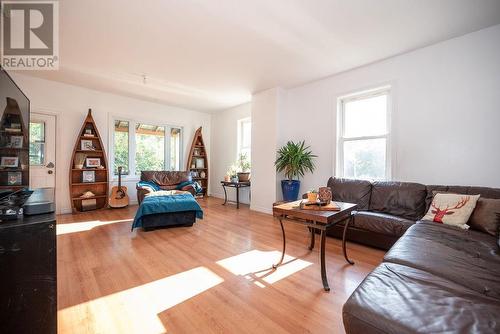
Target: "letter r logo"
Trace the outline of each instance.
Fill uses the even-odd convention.
[[[6,1],[2,5],[2,43],[3,55],[15,56],[20,55],[28,55],[39,56],[52,55],[54,51],[54,3],[23,1],[14,2],[10,1]]]

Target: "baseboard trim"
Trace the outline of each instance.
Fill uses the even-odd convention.
[[[267,214],[272,214],[272,209],[271,209],[267,207],[263,207],[252,205],[250,205],[250,210],[255,211],[256,211]]]

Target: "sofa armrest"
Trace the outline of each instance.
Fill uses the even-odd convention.
[[[137,196],[138,204],[140,205],[146,195],[154,191],[150,188],[148,187],[144,187],[138,186],[136,188],[137,192]]]
[[[194,197],[196,194],[196,190],[194,186],[195,185],[190,184],[185,186],[178,190],[186,191],[190,192]]]

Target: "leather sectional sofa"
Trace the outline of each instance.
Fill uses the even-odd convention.
[[[477,187],[447,186],[430,186],[414,183],[392,182],[372,182],[331,178],[327,184],[331,187],[334,200],[358,203],[360,210],[353,215],[353,226],[349,228],[349,239],[355,241],[382,248],[390,248],[383,261],[355,290],[343,307],[343,319],[346,333],[500,333],[500,243],[498,232],[500,217],[497,210],[497,235],[487,234],[481,226],[473,226],[468,230],[433,222],[419,221],[425,214],[436,191],[463,194],[480,194],[482,198],[500,199],[500,189]]]

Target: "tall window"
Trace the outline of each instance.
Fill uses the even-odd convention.
[[[135,169],[136,175],[140,175],[141,171],[150,170],[165,170],[165,128],[162,126],[147,125],[138,122],[135,127],[135,141],[136,145],[135,164]]]
[[[29,150],[29,161],[30,165],[36,165],[40,166],[45,164],[45,122],[30,122],[30,127]]]
[[[246,155],[249,161],[251,157],[251,118],[246,118],[238,121],[238,158],[242,154]]]
[[[144,123],[137,121],[115,119],[114,124],[112,158],[114,169],[114,173],[116,176],[119,165],[123,167],[123,174],[134,175],[140,175],[141,171],[148,170],[181,170],[181,165],[182,149],[181,145],[182,141],[182,129],[179,127],[174,127],[166,125],[159,125]]]
[[[339,128],[337,164],[337,175],[348,178],[384,180],[390,178],[389,149],[389,121],[390,87],[385,87],[380,89],[353,95],[339,99]]]
[[[114,137],[114,170],[116,175],[119,166],[123,167],[122,173],[126,175],[129,174],[129,122],[127,121],[115,120]]]

